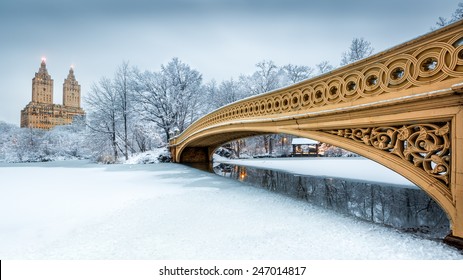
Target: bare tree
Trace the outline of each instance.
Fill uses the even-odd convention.
[[[444,17],[439,17],[436,23],[435,22],[435,26],[431,27],[431,30],[439,29],[440,28],[455,22],[463,18],[463,2],[459,2],[456,9],[451,16],[450,20]]]
[[[278,68],[273,61],[269,60],[269,61],[264,60],[256,64],[257,70],[250,76],[241,76],[240,80],[246,88],[251,95],[261,94],[275,89],[280,87],[279,76],[279,72]]]
[[[118,116],[118,97],[112,82],[110,79],[103,77],[97,84],[93,84],[86,100],[87,106],[89,110],[89,114],[88,125],[95,134],[97,136],[102,136],[102,139],[109,141],[112,148],[112,155],[115,162],[118,158],[117,128]],[[101,148],[104,149],[104,142]]]
[[[443,27],[447,25],[448,25],[448,21],[447,19],[443,17],[439,17],[436,23],[436,28],[431,28],[434,29],[435,29]]]
[[[325,60],[316,65],[317,71],[318,69],[318,74],[322,74],[327,73],[333,70],[334,68],[329,62]]]
[[[354,38],[351,43],[349,50],[343,53],[342,56],[341,62],[341,66],[354,62],[369,56],[373,53],[374,49],[371,47],[371,43],[362,38]]]
[[[314,69],[310,67],[307,66],[288,64],[282,67],[282,68],[290,82],[292,83],[296,83],[300,81],[304,80],[312,76],[312,74],[314,71]]]
[[[115,74],[114,83],[114,89],[117,96],[118,113],[120,114],[123,128],[121,137],[123,142],[123,153],[127,161],[129,154],[129,124],[132,113],[132,101],[133,97],[132,91],[130,87],[131,79],[131,73],[128,62],[123,62],[119,67]]]

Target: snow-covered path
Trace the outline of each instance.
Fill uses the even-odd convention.
[[[439,242],[421,239],[386,228],[340,215],[288,197],[244,185],[238,182],[180,165],[172,164],[102,166],[79,161],[34,164],[0,164],[0,259],[314,259],[463,259],[463,254]]]

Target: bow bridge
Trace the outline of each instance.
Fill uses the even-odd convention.
[[[463,248],[463,20],[370,57],[325,74],[281,89],[244,99],[225,106],[200,118],[179,135],[169,141],[174,163],[209,162],[215,149],[230,141],[246,137],[274,133],[281,133],[310,138],[349,150],[388,167],[413,182],[439,203],[450,219],[452,232],[446,238],[446,242]]]

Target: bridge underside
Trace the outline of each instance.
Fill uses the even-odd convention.
[[[313,139],[349,150],[379,163],[400,174],[421,188],[440,204],[451,220],[452,232],[446,240],[463,249],[463,21],[411,41],[392,49],[318,77],[276,91],[246,99],[226,106],[203,117],[170,142],[171,153],[175,162],[207,162],[211,160],[213,151],[227,142],[251,136],[273,133],[283,133]]]
[[[235,132],[220,133],[212,135],[208,137],[199,138],[194,140],[190,143],[188,147],[184,148],[180,154],[180,158],[174,159],[176,162],[187,163],[209,163],[212,159],[212,155],[217,148],[231,141],[235,140],[249,137],[256,136],[263,133],[254,132],[250,132],[234,131]]]

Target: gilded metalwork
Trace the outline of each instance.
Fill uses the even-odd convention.
[[[444,123],[425,124],[364,128],[355,128],[332,130],[326,132],[353,140],[397,156],[413,164],[418,168],[422,169],[429,175],[440,180],[448,186],[450,173],[450,149],[451,145],[450,138],[450,131],[449,122]]]

